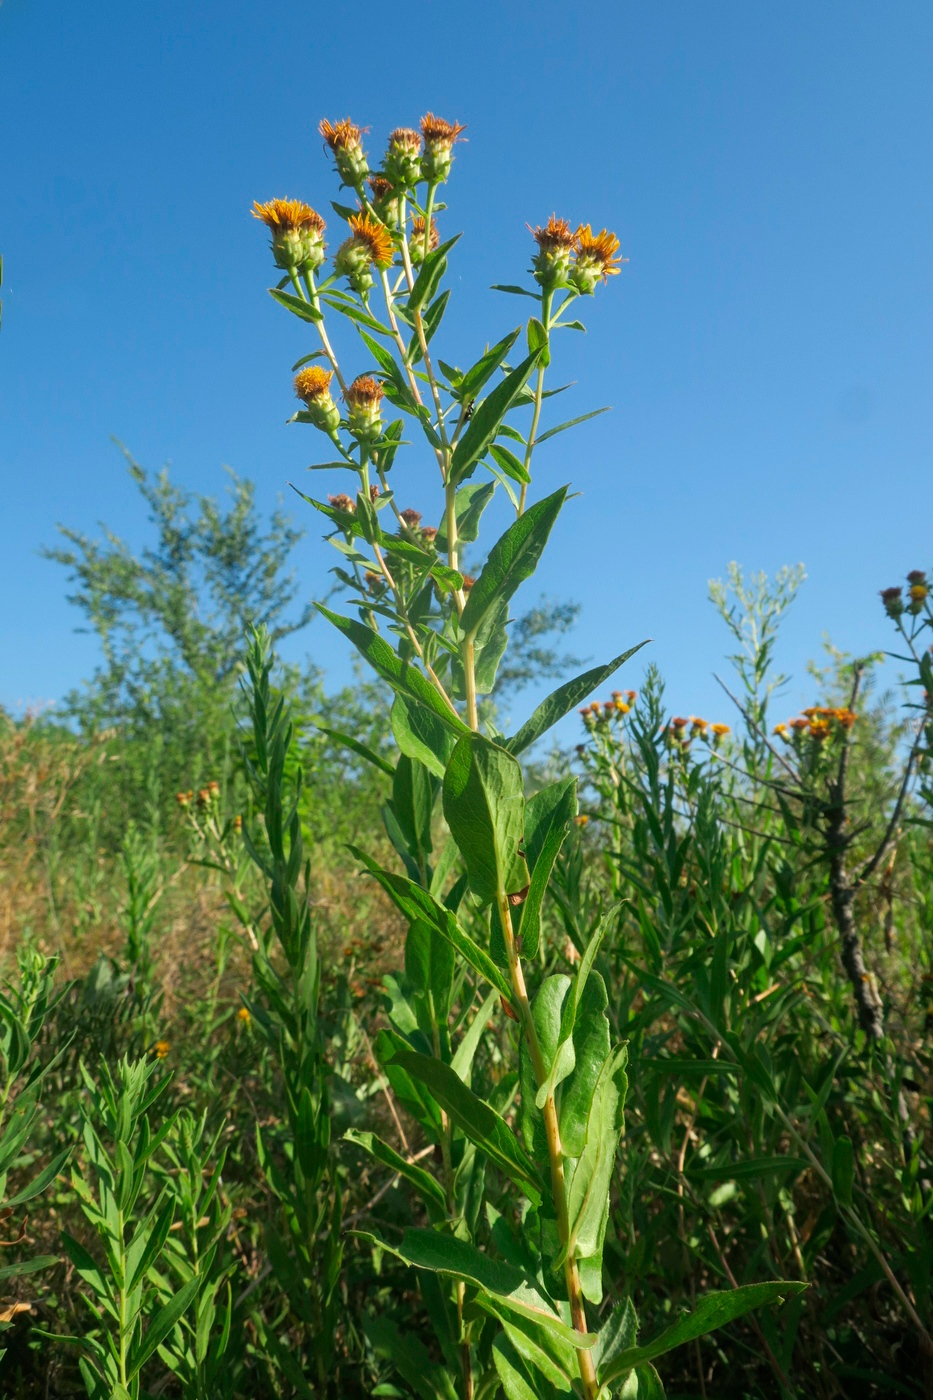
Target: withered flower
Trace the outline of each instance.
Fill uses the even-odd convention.
[[[334,156],[336,168],[343,184],[359,190],[369,171],[366,157],[362,147],[361,137],[366,128],[357,127],[349,118],[333,123],[325,119],[320,122],[319,130]]]
[[[575,236],[576,258],[569,278],[580,294],[592,294],[600,280],[606,281],[609,275],[617,275],[624,260],[614,257],[620,246],[619,239],[605,228],[595,235],[590,224],[579,226]]]
[[[447,121],[429,112],[421,119],[420,127],[424,142],[424,152],[422,158],[422,177],[432,184],[446,181],[450,172],[453,157],[452,150],[462,131],[466,129],[464,125]]]
[[[325,254],[323,236],[325,221],[313,208],[299,200],[274,199],[265,203],[253,202],[252,215],[264,223],[270,229],[272,240],[271,245],[276,266],[288,271],[303,270],[313,271],[323,262]]]
[[[410,529],[417,529],[422,518],[422,513],[413,508],[406,508],[400,512],[401,518]]]
[[[345,493],[340,493],[328,496],[329,504],[335,509],[352,515],[356,510],[356,503],[350,496]]]
[[[398,128],[390,134],[384,163],[385,173],[394,186],[400,190],[413,189],[422,177],[420,153],[422,145],[422,139],[418,132],[409,128]]]
[[[333,372],[318,366],[309,366],[300,371],[294,378],[294,390],[297,396],[303,403],[309,419],[315,426],[333,437],[336,433],[340,420],[339,409],[333,399],[330,388]]]
[[[538,252],[532,260],[535,278],[541,286],[549,289],[566,285],[570,272],[572,255],[576,242],[576,236],[568,221],[552,214],[545,226],[527,226],[538,245]]]
[[[413,220],[410,238],[410,256],[413,264],[417,264],[423,261],[426,251],[432,251],[438,247],[440,239],[436,222],[432,217],[428,241],[428,250],[425,249],[425,235],[426,227],[425,220],[421,215]]]
[[[901,616],[904,610],[903,591],[901,587],[895,586],[881,590],[880,595],[886,612],[889,617],[896,619]]]
[[[347,423],[349,433],[362,443],[371,443],[378,439],[382,432],[381,413],[381,402],[385,392],[383,385],[370,376],[363,375],[358,377],[345,389],[344,398],[348,408]]]

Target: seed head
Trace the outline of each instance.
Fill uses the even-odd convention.
[[[399,190],[412,190],[422,177],[421,158],[422,139],[417,131],[407,128],[398,128],[390,134],[384,165],[386,175]]]
[[[464,125],[447,121],[429,112],[421,119],[420,127],[424,142],[424,153],[422,159],[422,177],[433,184],[446,181],[449,175],[453,157],[452,150],[462,131],[466,129]]]
[[[319,129],[321,135],[333,153],[337,170],[343,184],[358,190],[369,172],[367,161],[362,146],[361,137],[366,128],[357,127],[349,118],[333,123],[325,119],[320,122]]]
[[[271,245],[276,266],[289,271],[300,270],[313,271],[324,261],[325,251],[323,236],[325,221],[313,208],[299,200],[274,199],[262,204],[254,202],[251,213],[270,229],[272,240]]]
[[[335,509],[350,514],[355,513],[356,509],[355,501],[348,495],[343,493],[328,496],[329,504]]]
[[[575,234],[576,258],[569,278],[580,294],[592,294],[599,280],[607,281],[609,275],[618,274],[622,260],[615,257],[620,245],[618,238],[605,228],[595,235],[589,224],[579,226]]]
[[[881,590],[880,595],[887,615],[893,619],[900,617],[904,611],[903,590],[899,585]]]

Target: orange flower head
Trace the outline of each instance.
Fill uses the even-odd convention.
[[[414,188],[422,177],[421,158],[422,136],[416,131],[409,128],[398,128],[390,134],[384,165],[386,175],[398,190],[409,190]]]
[[[364,580],[370,592],[377,593],[384,587],[384,580],[381,574],[371,570],[367,570],[364,574]]]
[[[348,410],[347,417],[347,427],[352,436],[362,443],[370,444],[380,438],[382,429],[381,414],[381,402],[385,392],[383,385],[370,376],[364,375],[357,377],[347,388],[344,395]]]
[[[807,719],[798,717],[790,721],[790,728],[796,732],[801,732],[807,730],[810,722]]]
[[[245,1006],[241,1006],[237,1012],[237,1019],[244,1024],[249,1025],[251,1021],[251,1015],[249,1011]]]
[[[168,1057],[171,1048],[170,1043],[166,1040],[158,1040],[152,1048],[153,1053],[157,1059],[162,1060]]]
[[[371,268],[386,269],[391,265],[394,255],[394,247],[391,234],[387,228],[368,214],[362,212],[349,218],[351,236],[340,246],[335,259],[335,272],[346,276],[354,290],[364,296],[374,284]]]
[[[301,421],[309,421],[315,426],[333,437],[339,425],[340,417],[339,410],[333,399],[330,388],[333,372],[318,366],[308,366],[300,371],[293,381],[295,394],[304,404],[306,417]]]
[[[858,715],[846,707],[835,709],[833,717],[844,730],[848,730],[853,727]]]
[[[829,721],[825,718],[814,718],[809,721],[809,732],[812,737],[818,740],[822,740],[826,738],[830,731],[830,726]]]
[[[781,738],[786,740],[788,731],[788,725],[784,721],[775,726],[773,733]]]
[[[558,217],[553,212],[546,225],[534,227],[527,225],[538,246],[538,251],[532,260],[535,278],[541,286],[551,289],[568,285],[568,279],[571,267],[571,260],[576,241],[576,236],[567,220]]]
[[[672,717],[671,724],[674,729],[682,730],[686,728],[689,722],[688,718],[682,717]]]
[[[324,233],[325,221],[313,208],[299,200],[274,199],[262,204],[254,201],[252,215],[264,223],[271,232],[272,240],[271,245],[276,265],[288,271],[302,270],[313,271],[323,262],[325,254]]]
[[[348,118],[334,123],[324,119],[319,123],[319,131],[333,154],[337,171],[343,184],[359,191],[369,171],[366,157],[362,147],[361,138],[366,128],[360,128]]]
[[[577,229],[575,238],[576,256],[570,280],[580,294],[592,294],[598,282],[607,280],[608,276],[618,274],[623,259],[615,258],[620,246],[618,238],[606,229],[594,234],[590,225],[586,224]]]
[[[424,151],[422,159],[422,176],[431,184],[445,182],[449,175],[453,157],[452,152],[453,146],[466,128],[461,124],[449,122],[429,112],[421,119],[420,127],[424,142]]]
[[[418,216],[413,220],[410,238],[410,255],[413,265],[422,262],[427,251],[432,251],[438,247],[440,240],[436,221],[432,218],[427,241],[428,245],[425,249],[425,237],[426,229],[425,220],[422,216]]]
[[[717,742],[731,732],[730,726],[722,723],[714,723],[710,725],[710,729],[714,737],[714,742]]]

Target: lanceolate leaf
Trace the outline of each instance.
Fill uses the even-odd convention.
[[[436,777],[443,778],[447,762],[453,749],[455,742],[452,732],[433,710],[429,710],[422,704],[400,693],[395,696],[391,711],[391,723],[393,734],[402,753],[423,763]]]
[[[493,1259],[465,1241],[430,1230],[406,1229],[401,1246],[395,1247],[372,1235],[361,1232],[361,1236],[413,1266],[466,1281],[490,1296],[504,1310],[528,1318],[551,1331],[577,1349],[588,1349],[596,1341],[595,1334],[577,1332],[562,1321],[549,1301],[543,1297],[537,1286],[516,1267],[498,1259]]]
[[[536,956],[539,944],[542,907],[551,872],[577,808],[575,781],[559,785],[563,788],[562,800],[549,813],[550,818],[540,846],[536,846],[528,895],[522,907],[519,931],[521,937],[522,956],[529,960]],[[526,817],[526,856],[531,866],[532,854],[528,840]]]
[[[349,846],[350,851],[363,863],[410,922],[421,920],[428,922],[458,950],[468,963],[508,1000],[513,994],[510,984],[485,951],[477,945],[461,927],[453,913],[435,901],[428,891],[401,876],[383,870],[357,847]]]
[[[424,1200],[438,1208],[442,1215],[446,1213],[447,1205],[443,1189],[435,1178],[415,1163],[409,1163],[373,1133],[350,1129],[344,1134],[345,1140],[352,1142],[364,1149],[378,1161],[410,1182]]]
[[[693,1339],[701,1337],[728,1324],[752,1310],[800,1293],[808,1286],[804,1283],[784,1280],[747,1285],[733,1290],[709,1293],[699,1299],[694,1310],[667,1328],[652,1342],[644,1346],[631,1348],[618,1354],[599,1377],[601,1384],[609,1383],[640,1364],[657,1358]]]
[[[457,534],[459,542],[473,542],[477,539],[480,519],[484,510],[492,498],[496,486],[495,482],[470,482],[458,489],[455,498],[455,509]],[[446,514],[440,524],[435,541],[436,547],[441,554],[448,550]]]
[[[507,335],[483,355],[463,376],[459,387],[462,399],[471,400],[475,398],[484,385],[505,359],[521,331],[521,325]]]
[[[517,894],[525,890],[528,884],[527,867],[522,851],[524,828],[524,802],[522,773],[517,761],[503,750],[478,734],[470,733],[459,740],[448,763],[444,778],[443,797],[444,814],[467,868],[472,893],[484,904],[502,896]]]
[[[566,499],[568,488],[564,487],[534,505],[515,521],[493,547],[479,577],[471,590],[460,621],[461,631],[466,637],[475,634],[487,610],[497,601],[510,599],[522,583],[534,573],[554,523]]]
[[[398,1050],[390,1062],[399,1065],[428,1088],[434,1098],[467,1137],[508,1176],[518,1183],[535,1205],[540,1204],[542,1187],[535,1165],[507,1124],[491,1107],[465,1084],[453,1068],[442,1061],[416,1052]]]
[[[394,776],[394,769],[391,764],[361,742],[350,736],[321,725],[317,725],[319,732],[325,734],[336,742],[364,759],[389,777]]]
[[[503,379],[478,406],[454,452],[451,465],[452,480],[459,483],[467,477],[495,439],[505,416],[518,399],[542,353],[537,351],[531,354]]]
[[[297,296],[271,287],[269,291],[274,300],[300,318],[310,322],[319,322],[323,320],[323,314],[315,309],[310,303]]]
[[[338,615],[320,604],[315,604],[319,611],[349,638],[377,673],[397,691],[420,703],[437,715],[453,733],[458,735],[471,733],[459,716],[445,702],[433,685],[411,664],[402,660],[385,640],[364,624]]]
[[[512,738],[505,741],[505,747],[516,755],[530,746],[565,715],[577,706],[608,679],[619,667],[647,643],[643,642],[618,656],[606,665],[593,668],[561,686],[550,695],[538,706],[529,719]]]
[[[548,430],[536,438],[536,445],[540,445],[548,439],[569,428],[577,425],[603,413],[610,410],[607,406],[587,413],[567,421]]]

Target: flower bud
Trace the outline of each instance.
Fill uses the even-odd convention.
[[[335,258],[335,273],[346,276],[354,290],[363,296],[374,284],[371,268],[385,269],[391,265],[394,254],[394,247],[389,229],[366,214],[361,214],[350,217],[351,236],[340,246]]]
[[[401,518],[410,529],[415,530],[420,524],[422,517],[422,513],[413,508],[406,508],[400,512]]]
[[[413,222],[410,237],[410,256],[412,264],[418,265],[423,261],[425,254],[425,219],[419,215]],[[428,251],[434,251],[439,245],[439,234],[436,222],[432,217],[430,231],[428,238]]]
[[[271,245],[275,262],[278,267],[288,271],[314,271],[324,261],[325,247],[323,239],[325,220],[309,206],[298,200],[274,199],[264,204],[254,202],[252,214],[270,229],[272,240]]]
[[[357,377],[346,389],[344,396],[347,407],[347,426],[351,435],[363,444],[371,444],[381,436],[382,426],[380,405],[385,392],[382,384],[369,376],[363,375]]]
[[[386,176],[398,190],[409,190],[414,188],[422,177],[421,156],[422,139],[418,132],[407,128],[398,128],[390,134],[384,165]]]
[[[576,256],[569,280],[580,294],[592,294],[599,280],[606,281],[609,275],[617,275],[620,269],[621,260],[614,257],[620,246],[617,236],[604,229],[598,235],[592,232],[591,225],[579,226],[575,236]]]
[[[337,171],[343,184],[358,190],[369,173],[367,161],[361,142],[362,129],[356,126],[349,118],[333,124],[325,119],[320,122],[319,129],[320,133],[333,153]]]
[[[294,380],[294,389],[297,397],[304,403],[306,412],[314,425],[332,437],[335,436],[340,420],[340,412],[331,394],[330,387],[333,372],[317,366],[309,366],[298,373]]]
[[[424,151],[421,162],[423,178],[433,184],[445,182],[449,175],[453,157],[452,149],[461,132],[466,129],[464,125],[449,122],[429,112],[420,120],[421,132],[424,139]]]
[[[889,617],[896,620],[903,614],[904,608],[902,587],[895,586],[881,590],[880,595],[886,612]]]
[[[329,504],[336,510],[351,514],[356,512],[356,503],[350,496],[343,493],[328,496]]]
[[[567,285],[571,267],[571,259],[576,241],[576,237],[567,221],[552,214],[546,225],[534,228],[528,227],[538,245],[539,251],[532,260],[535,278],[542,287],[548,290]]]

